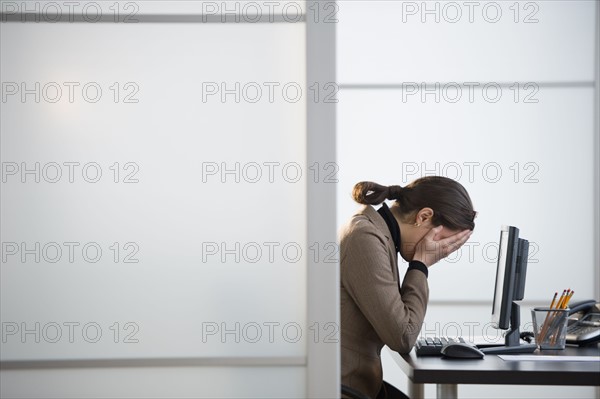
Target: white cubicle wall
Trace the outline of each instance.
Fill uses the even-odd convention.
[[[83,2],[76,5],[57,2],[2,2],[1,47],[2,269],[2,397],[259,397],[299,397],[336,394],[339,385],[337,304],[335,300],[337,268],[318,257],[326,243],[335,241],[334,212],[311,219],[309,195],[333,210],[334,188],[310,178],[310,164],[334,158],[333,108],[309,101],[314,77],[334,79],[333,60],[316,60],[310,56],[326,50],[310,36],[331,28],[305,16],[305,2],[280,2],[276,5],[241,2]]]
[[[340,179],[338,187],[338,227],[345,223],[358,207],[350,197],[354,183],[364,180],[404,185],[421,176],[438,174],[454,178],[468,189],[478,213],[475,231],[469,243],[454,255],[434,266],[430,274],[430,304],[422,333],[429,335],[490,335],[494,340],[498,333],[489,327],[500,225],[514,224],[532,243],[522,315],[523,327],[531,329],[530,306],[549,302],[554,292],[571,287],[579,299],[598,297],[598,157],[598,60],[597,1],[427,2],[393,1],[352,1],[340,3],[338,34],[338,81],[340,85],[337,144]],[[512,387],[460,387],[460,397],[536,397],[593,396],[593,389],[530,388],[516,395]],[[384,357],[384,377],[406,387],[401,372],[390,358]]]

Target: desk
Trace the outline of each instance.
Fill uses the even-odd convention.
[[[388,348],[393,358],[409,379],[409,398],[414,399],[421,399],[424,395],[424,384],[437,384],[437,398],[457,398],[457,384],[498,384],[521,385],[567,385],[600,386],[600,362],[569,362],[547,361],[504,361],[497,356],[488,354],[482,359],[446,359],[439,357],[417,357],[413,348],[409,354],[401,355]],[[564,350],[536,350],[535,355],[592,356],[600,356],[600,345],[582,348],[568,347]]]

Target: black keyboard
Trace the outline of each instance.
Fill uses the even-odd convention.
[[[441,356],[441,350],[444,345],[455,342],[466,343],[462,337],[455,338],[441,337],[429,337],[418,339],[415,345],[416,355],[419,356]]]

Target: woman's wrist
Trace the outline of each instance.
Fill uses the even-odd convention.
[[[427,267],[428,269],[433,263],[428,262],[426,254],[418,254],[420,253],[413,255],[413,261],[416,261],[421,263]]]
[[[409,262],[409,264],[408,271],[413,270],[418,270],[425,274],[426,277],[428,277],[428,268],[424,263],[419,260],[413,259],[413,260]]]

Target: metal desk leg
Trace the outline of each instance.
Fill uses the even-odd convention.
[[[413,382],[409,379],[408,390],[409,390],[408,395],[411,399],[424,399],[424,384],[415,383]]]
[[[457,385],[455,384],[437,384],[436,389],[436,395],[438,399],[457,399]]]

